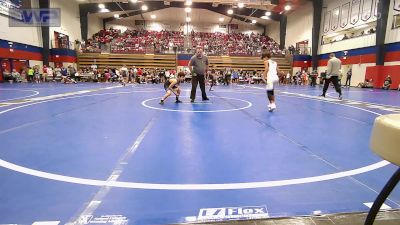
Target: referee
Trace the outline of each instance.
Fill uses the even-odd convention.
[[[330,82],[332,82],[336,90],[339,94],[339,100],[342,100],[342,93],[341,88],[339,84],[339,80],[338,78],[340,74],[341,65],[342,65],[341,61],[337,58],[336,58],[334,53],[331,53],[329,56],[330,58],[328,62],[327,68],[327,72],[324,84],[322,97],[325,97],[325,95],[329,87]]]
[[[196,91],[198,83],[199,83],[202,94],[202,100],[205,101],[209,100],[206,93],[205,88],[205,75],[207,74],[208,68],[208,59],[207,57],[203,55],[203,50],[201,47],[197,47],[196,52],[196,53],[191,59],[188,66],[190,71],[192,75],[192,85],[191,94],[190,98],[192,103],[194,102],[196,95]]]

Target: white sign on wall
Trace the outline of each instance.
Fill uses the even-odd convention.
[[[357,23],[359,19],[360,13],[361,0],[352,0],[351,11],[351,19],[350,23],[354,25],[355,24]]]
[[[328,33],[330,29],[330,25],[331,15],[332,12],[330,11],[326,11],[325,9],[324,20],[324,24],[323,29],[324,33]]]
[[[340,7],[338,7],[334,9],[333,10],[332,14],[331,19],[332,17],[331,22],[331,29],[334,31],[338,28],[339,24],[340,11]]]
[[[341,27],[343,28],[347,26],[348,24],[349,19],[350,15],[350,2],[343,4],[341,8]]]
[[[394,15],[399,15],[400,13],[400,0],[394,0],[393,11],[394,9]]]
[[[372,0],[364,0],[362,5],[362,9],[361,18],[363,21],[366,21],[370,19],[371,18],[374,4],[373,5],[374,1]]]

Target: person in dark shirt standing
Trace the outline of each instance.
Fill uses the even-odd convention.
[[[196,52],[196,53],[191,59],[188,66],[190,71],[192,74],[192,85],[191,94],[190,98],[192,103],[194,102],[196,95],[196,90],[199,83],[202,94],[202,100],[205,101],[209,100],[206,93],[205,88],[205,77],[208,71],[208,66],[209,62],[207,57],[203,55],[203,50],[201,47],[197,47]]]
[[[350,86],[352,74],[352,69],[350,69],[347,73],[346,81],[345,86],[351,87]]]
[[[317,86],[316,85],[316,79],[317,81],[318,74],[317,70],[314,70],[311,74],[311,84],[309,84],[313,87]]]

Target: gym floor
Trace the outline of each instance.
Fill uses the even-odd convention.
[[[162,224],[217,221],[242,219],[289,217],[343,213],[366,212],[396,167],[376,156],[369,148],[369,138],[374,120],[379,114],[400,113],[400,92],[370,89],[344,88],[343,101],[338,100],[333,88],[326,98],[317,97],[322,91],[320,87],[296,86],[281,86],[277,88],[277,111],[267,112],[266,92],[261,85],[247,85],[217,86],[208,94],[211,101],[201,102],[200,89],[195,104],[189,102],[190,85],[183,84],[182,104],[176,104],[171,96],[164,105],[157,104],[164,93],[162,85],[129,85],[122,87],[116,84],[47,84],[0,84],[0,178],[0,224],[57,224]],[[400,187],[396,187],[385,203],[384,209],[400,209]]]

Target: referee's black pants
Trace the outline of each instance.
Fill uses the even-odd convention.
[[[192,77],[192,82],[191,97],[190,95],[191,100],[194,100],[196,96],[196,92],[197,86],[199,83],[202,94],[202,100],[207,99],[207,97],[205,89],[205,76],[203,75],[197,75]]]
[[[337,91],[340,95],[342,94],[340,85],[339,84],[338,76],[332,76],[328,79],[325,79],[323,90],[323,95],[325,95],[329,87],[330,82],[332,82],[336,90],[336,93]]]

